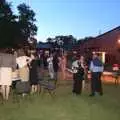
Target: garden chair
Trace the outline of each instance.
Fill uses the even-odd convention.
[[[114,84],[115,82],[116,87],[117,86],[119,85],[119,81],[120,71],[119,69],[117,70],[113,70],[113,76],[115,79]]]
[[[11,90],[11,94],[13,98],[14,102],[19,102],[21,98],[21,95],[23,99],[24,97],[24,96],[29,94],[31,89],[29,82],[21,82],[21,80],[17,80],[12,82]]]
[[[43,94],[46,92],[48,92],[51,97],[54,97],[55,95],[56,86],[55,82],[54,82],[49,79],[47,80],[40,80],[39,83],[41,89],[43,89]],[[41,91],[41,90],[40,89],[40,91]]]

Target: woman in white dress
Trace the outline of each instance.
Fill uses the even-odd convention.
[[[53,55],[51,53],[50,55],[47,59],[48,64],[48,68],[49,74],[51,79],[54,79],[54,75],[53,62]]]
[[[8,100],[9,97],[10,87],[12,83],[12,70],[15,70],[16,66],[15,58],[13,54],[12,56],[12,54],[7,51],[9,50],[3,49],[5,50],[1,50],[0,57],[0,78],[1,92],[4,100]]]

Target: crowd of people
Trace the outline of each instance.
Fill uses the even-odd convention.
[[[6,49],[1,49],[0,52],[0,81],[1,91],[0,91],[4,100],[8,100],[11,86],[14,88],[17,86],[18,89],[22,89],[24,90],[19,90],[22,92],[23,96],[27,93],[26,92],[34,93],[38,91],[39,73],[43,71],[39,71],[42,69],[43,69],[48,71],[50,79],[55,81],[55,85],[57,83],[58,77],[58,71],[60,68],[63,74],[62,76],[64,80],[65,78],[65,70],[66,58],[62,55],[58,55],[58,53],[56,52],[48,54],[39,54],[39,52],[35,51],[32,53],[28,55],[23,49],[18,49],[20,50],[13,51]],[[28,87],[29,85],[27,84],[30,84],[30,87]],[[20,84],[15,84],[18,83]],[[41,69],[39,69],[40,67]]]
[[[93,57],[91,61],[90,60],[90,64],[88,67],[88,65],[86,66],[85,62],[85,58],[83,56],[79,57],[76,61],[73,62],[72,66],[73,78],[74,82],[73,87],[73,93],[77,94],[75,95],[80,95],[82,91],[82,87],[83,89],[85,85],[85,81],[87,78],[88,72],[88,68],[91,72],[91,92],[90,96],[95,96],[96,92],[100,94],[98,95],[103,95],[102,85],[101,81],[101,77],[104,67],[103,69],[103,64],[98,55],[97,54],[93,54]]]
[[[61,79],[66,80],[66,68],[67,62],[66,55],[64,54],[60,55],[56,52],[51,53],[42,55],[36,52],[32,53],[29,55],[25,54],[24,50],[22,49],[15,51],[11,51],[7,49],[1,49],[0,52],[0,81],[1,91],[0,91],[4,100],[8,100],[9,98],[10,90],[11,86],[15,86],[17,82],[22,83],[21,85],[25,85],[20,88],[24,89],[22,91],[23,96],[25,95],[26,91],[30,91],[31,94],[36,93],[38,90],[38,86],[39,78],[38,74],[42,71],[38,71],[41,70],[37,68],[47,69],[50,79],[55,81],[55,85],[57,83],[58,77],[58,72],[60,68],[62,75],[61,74]],[[87,79],[88,69],[87,65],[85,63],[85,58],[82,56],[79,57],[79,58],[75,60],[72,64],[73,84],[73,90],[72,92],[77,95],[80,95],[82,91],[82,87],[83,89],[85,85],[85,79]],[[96,92],[97,92],[101,95],[103,94],[101,82],[101,75],[103,71],[103,65],[98,56],[96,55],[98,54],[94,54],[90,64],[89,70],[90,68],[92,78],[91,79],[91,92],[90,96],[95,96]],[[29,88],[31,89],[28,89],[26,85],[30,84]]]

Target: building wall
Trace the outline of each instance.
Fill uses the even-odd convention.
[[[109,62],[110,61],[110,63],[120,63],[120,54],[119,56],[120,53],[118,52],[118,48],[120,48],[120,44],[118,42],[120,35],[120,28],[116,28],[118,29],[115,29],[111,31],[100,36],[96,37],[96,42],[97,40],[96,44],[101,48],[98,50],[106,52],[106,59],[108,59],[107,56],[109,56],[109,61],[108,60],[105,62]]]
[[[103,34],[98,36],[95,38],[91,40],[88,40],[79,46],[79,48],[77,48],[80,55],[81,54],[86,54],[84,55],[89,56],[89,53],[90,55],[93,51],[98,52],[105,52],[106,54],[106,62],[112,64],[116,63],[120,63],[120,43],[118,43],[118,41],[120,38],[120,27],[118,27],[114,29]]]

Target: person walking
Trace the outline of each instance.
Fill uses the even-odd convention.
[[[90,64],[91,78],[91,92],[90,96],[95,96],[95,92],[98,92],[100,96],[101,95],[102,97],[103,93],[101,80],[101,76],[104,68],[103,65],[102,61],[100,60],[97,54],[93,54],[93,58]]]

